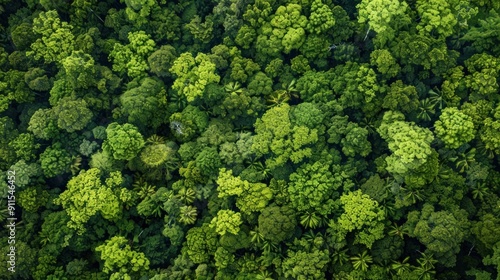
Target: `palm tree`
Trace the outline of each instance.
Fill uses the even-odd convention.
[[[478,199],[477,198],[482,201],[484,196],[488,193],[488,188],[485,183],[476,183],[472,188],[472,194],[474,199]]]
[[[283,85],[281,89],[275,91],[269,95],[266,99],[267,106],[268,108],[276,106],[280,104],[288,102],[291,98],[298,98],[298,92],[295,86],[296,81],[295,79],[286,85]]]
[[[51,242],[50,234],[47,233],[43,231],[42,230],[39,234],[40,239],[40,243],[43,247],[44,246]]]
[[[376,134],[376,126],[377,128],[376,122],[376,118],[372,117],[369,118],[365,117],[360,121],[359,125],[367,129],[370,135],[371,134]]]
[[[441,111],[446,103],[443,98],[443,95],[440,90],[437,90],[435,91],[431,89],[428,93],[429,93],[430,97],[428,98],[431,103],[432,105],[433,103],[433,107],[437,105]]]
[[[347,254],[348,249],[343,249],[345,250],[335,250],[333,254],[332,255],[332,259],[334,264],[338,263],[338,264],[342,265],[348,261],[349,259],[348,255]]]
[[[72,162],[70,168],[72,175],[76,175],[79,171],[82,160],[81,156],[75,156],[74,158],[73,156]]]
[[[175,105],[180,111],[186,107],[187,105],[187,100],[184,94],[180,93],[176,91],[173,91],[171,95],[169,96],[170,98],[170,103]]]
[[[0,209],[0,218],[2,221],[6,220],[7,216],[8,218],[8,213],[9,211],[7,207],[5,206],[6,207],[2,207],[2,209]],[[3,205],[1,206],[5,205],[3,204],[3,200],[0,200],[0,205]]]
[[[161,136],[159,136],[155,134],[153,134],[145,141],[148,143],[154,145],[163,144],[165,143],[165,139]]]
[[[433,258],[433,254],[426,254],[422,252],[420,252],[422,256],[416,261],[423,267],[427,268],[432,269],[436,266],[433,265],[438,261]]]
[[[408,233],[405,227],[403,226],[399,226],[395,223],[393,223],[392,227],[391,225],[391,229],[389,232],[390,235],[392,235],[398,236],[402,239],[404,239],[404,235],[407,235]]]
[[[401,187],[402,192],[403,190],[404,196],[404,200],[409,201],[411,201],[413,205],[414,204],[418,201],[422,201],[423,199],[423,197],[419,189],[416,189],[411,187],[407,188]]]
[[[393,261],[393,263],[391,266],[391,271],[392,269],[395,273],[396,271],[396,275],[400,276],[409,271],[411,267],[411,266],[409,263],[409,257],[406,257],[403,261],[399,262],[400,261]]]
[[[258,245],[262,244],[265,240],[264,241],[264,236],[259,232],[258,228],[254,228],[256,229],[250,231],[251,241],[253,243],[257,245]]]
[[[280,105],[280,104],[288,102],[290,99],[285,90],[280,89],[275,91],[266,97],[266,103],[268,108],[272,108],[272,107]]]
[[[356,256],[350,258],[351,261],[353,265],[354,269],[358,270],[360,269],[363,271],[367,271],[369,264],[371,264],[373,261],[372,257],[369,255],[368,255],[367,251],[362,252],[364,253],[359,254]]]
[[[196,207],[192,206],[182,206],[181,208],[180,206],[179,222],[180,222],[187,225],[190,224],[194,224],[196,221],[197,214],[197,210]]]
[[[422,256],[416,261],[418,262],[420,266],[415,268],[415,272],[419,275],[419,279],[428,280],[429,280],[433,279],[433,275],[435,274],[434,268],[434,264],[438,261],[434,259],[432,254],[427,254],[420,252]]]
[[[156,192],[155,187],[156,186],[150,185],[148,183],[141,175],[133,184],[133,186],[135,193],[136,191],[140,199],[143,199],[152,195]]]
[[[435,108],[435,104],[432,103],[429,99],[430,98],[427,98],[420,101],[420,104],[418,109],[419,111],[417,115],[417,118],[425,121],[429,121],[431,120],[431,116],[430,115],[435,113],[434,106]]]
[[[321,218],[317,216],[315,212],[310,212],[308,211],[300,217],[300,224],[307,228],[311,228],[313,229],[321,225]]]
[[[270,169],[267,167],[261,162],[257,160],[258,161],[254,161],[251,163],[251,167],[262,174],[263,174],[264,178],[268,179],[272,174],[271,173]]]
[[[186,204],[190,204],[194,201],[196,194],[194,190],[190,188],[188,188],[182,187],[184,188],[180,189],[176,196],[179,200]]]
[[[264,240],[262,247],[263,251],[268,253],[272,251],[274,252],[278,250],[278,244],[272,242],[267,240]]]
[[[495,152],[494,154],[493,150],[487,149],[484,143],[485,142],[480,141],[479,142],[476,146],[477,150],[483,155],[489,158],[489,159],[493,159],[495,156]]]
[[[429,280],[433,279],[433,275],[435,274],[435,271],[431,269],[423,267],[417,267],[414,271],[419,275],[419,279],[425,280]]]
[[[274,278],[272,276],[271,272],[270,272],[266,270],[261,270],[257,276],[256,274],[256,279],[259,280],[273,280]]]
[[[238,82],[231,82],[224,86],[225,91],[230,94],[239,94],[243,93],[244,89],[242,87],[241,89],[241,84]]]
[[[389,199],[385,199],[384,198],[383,203],[380,204],[380,206],[384,212],[385,214],[385,216],[392,216],[394,215],[396,211],[395,204],[394,202],[387,200]]]
[[[456,168],[460,168],[460,172],[462,173],[467,170],[468,170],[471,164],[475,162],[475,154],[476,150],[477,149],[473,148],[466,153],[460,153],[458,156],[456,164]]]

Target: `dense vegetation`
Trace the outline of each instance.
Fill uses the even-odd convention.
[[[56,0],[0,0],[0,202],[0,218],[8,224],[8,194],[16,194],[16,272],[8,271],[9,227],[0,230],[0,274],[2,279],[230,279],[482,279],[500,279],[500,92],[500,0],[157,0]]]

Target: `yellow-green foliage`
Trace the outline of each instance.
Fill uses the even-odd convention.
[[[475,135],[475,130],[473,122],[471,117],[465,114],[455,107],[448,107],[443,110],[438,121],[436,121],[435,125],[435,132],[438,137],[444,142],[447,147],[455,149],[461,146],[462,144],[467,143],[473,139]]]

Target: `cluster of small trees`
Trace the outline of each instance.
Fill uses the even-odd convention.
[[[331,0],[134,0],[16,1],[0,0],[0,178],[0,218],[7,220],[8,169],[16,172],[16,268],[14,274],[0,265],[0,275],[7,279],[436,279],[500,279],[500,36],[500,2],[491,0],[367,0],[353,1]],[[0,230],[0,262],[5,264],[9,247],[7,230]]]

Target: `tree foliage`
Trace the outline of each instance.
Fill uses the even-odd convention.
[[[114,159],[121,160],[130,160],[138,155],[145,143],[143,138],[141,134],[134,125],[127,123],[123,125],[116,123],[110,123],[106,129],[107,138],[103,144],[103,150],[112,155]]]
[[[121,213],[121,206],[122,202],[116,193],[116,189],[122,182],[123,178],[119,172],[114,172],[107,178],[105,183],[102,182],[100,169],[93,168],[82,172],[68,182],[67,189],[59,197],[54,200],[55,203],[63,207],[71,219],[68,223],[68,227],[76,230],[80,233],[85,232],[85,224],[90,218],[98,213],[105,219],[112,220],[117,219]]]
[[[499,169],[500,143],[500,0],[216,0],[210,1],[122,0],[118,1],[0,0],[0,217],[7,221],[0,230],[2,279],[364,279],[495,279],[500,273]],[[15,266],[10,261],[15,250]]]

